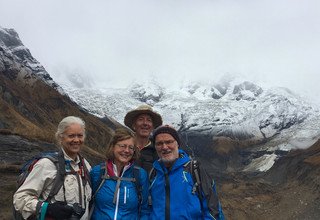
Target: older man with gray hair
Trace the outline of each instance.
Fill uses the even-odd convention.
[[[151,180],[150,189],[152,204],[152,210],[149,219],[154,220],[163,219],[167,220],[174,219],[200,219],[223,220],[224,216],[218,197],[214,181],[200,165],[197,161],[191,159],[187,153],[179,148],[182,144],[178,132],[172,126],[161,126],[154,130],[152,139],[160,160],[155,161],[153,167],[155,168],[150,173]]]

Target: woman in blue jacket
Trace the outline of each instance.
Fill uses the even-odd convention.
[[[149,213],[150,213],[148,205],[148,186],[149,188],[148,176],[145,170],[134,165],[134,160],[138,158],[139,152],[135,144],[135,136],[130,130],[122,128],[116,130],[107,150],[107,159],[105,163],[94,167],[91,172],[92,185],[94,194],[93,197],[93,206],[92,219],[96,220],[107,219],[148,219]]]

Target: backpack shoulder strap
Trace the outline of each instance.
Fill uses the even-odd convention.
[[[53,197],[55,195],[56,195],[62,186],[63,185],[66,172],[65,167],[65,161],[64,156],[62,151],[58,151],[60,152],[58,153],[53,156],[46,156],[43,158],[47,158],[51,160],[56,166],[57,170],[57,174],[50,192],[46,201],[50,201]]]
[[[206,198],[207,202],[207,204],[210,214],[216,218],[217,219],[224,219],[224,216],[221,205],[219,201],[218,196],[216,189],[216,185],[214,180],[212,176],[208,173],[207,174],[206,170],[201,167],[200,168],[201,171],[200,174],[202,182],[201,185],[204,197]]]
[[[201,182],[200,173],[199,163],[198,161],[191,158],[191,160],[187,162],[183,165],[184,167],[184,171],[188,172],[191,174],[193,181],[192,195],[193,194],[197,194],[197,195],[199,199],[202,212],[203,212],[203,203],[202,205],[203,197],[203,191]]]
[[[81,177],[84,181],[83,183],[85,187],[86,183],[90,183],[89,184],[91,188],[92,185],[90,177],[90,173],[85,162],[84,157],[81,157],[83,156],[79,154],[80,162],[80,166],[82,166],[81,170],[82,169],[83,169],[83,173],[81,173]]]
[[[194,184],[192,192],[194,195],[197,192],[201,192],[201,182],[200,171],[199,162],[197,160],[191,159],[190,161],[186,162],[183,166],[185,171],[190,173],[194,182]]]
[[[134,182],[136,189],[136,190],[138,197],[139,211],[138,209],[139,216],[141,212],[142,196],[142,186],[140,180],[140,170],[141,168],[135,165],[134,164],[133,170]]]
[[[148,176],[150,185],[151,187],[151,184],[154,179],[156,175],[156,171],[153,166],[149,172]]]
[[[142,201],[142,186],[140,180],[140,170],[141,168],[135,165],[134,164],[133,171],[133,175],[135,180],[134,181],[136,189],[138,195],[138,199],[140,205]]]
[[[107,172],[106,166],[107,166],[106,162],[100,164],[100,176],[99,180],[100,180],[99,184],[97,188],[93,193],[93,195],[91,199],[92,200],[93,200],[100,189],[103,185],[107,178],[108,180],[110,177]]]
[[[107,165],[106,163],[108,162],[104,162],[100,164],[100,172],[98,181],[100,181],[96,190],[95,191],[92,191],[92,195],[91,199],[89,203],[89,210],[88,219],[91,219],[95,205],[95,201],[94,200],[98,192],[103,185],[106,179],[108,179],[109,175],[108,176],[106,167]],[[93,188],[91,189],[93,190]]]
[[[155,168],[153,166],[149,172],[148,176],[149,182],[149,188],[148,203],[151,207],[152,206],[152,202],[151,193],[150,193],[153,183],[154,180],[156,176],[157,172]]]
[[[99,181],[100,181],[98,186],[96,190],[92,192],[92,196],[90,201],[89,204],[89,210],[88,219],[91,219],[95,205],[95,204],[94,200],[98,192],[103,185],[106,180],[110,178],[107,172],[106,166],[107,166],[106,162],[100,164],[100,176],[98,180]]]
[[[207,201],[208,210],[213,217],[219,219],[224,219],[224,215],[221,206],[220,202],[219,202],[215,186],[215,183],[213,179],[206,171],[202,166],[201,168],[199,161],[195,160],[192,159],[190,164],[191,164],[190,168],[192,175],[193,180],[194,180],[197,193],[198,196],[200,201],[202,213],[204,216],[204,212],[203,201],[205,198]]]

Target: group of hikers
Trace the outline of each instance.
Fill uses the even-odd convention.
[[[148,105],[142,105],[126,113],[124,120],[126,126],[116,129],[106,150],[106,161],[92,168],[86,159],[81,156],[80,152],[86,138],[85,123],[81,118],[73,116],[66,117],[59,124],[55,136],[60,150],[55,160],[48,156],[40,159],[35,163],[23,182],[13,196],[14,211],[23,219],[54,219],[58,220],[71,219],[79,219],[83,220],[90,219],[98,220],[111,219],[155,219],[159,220],[192,219],[225,219],[217,194],[213,178],[194,160],[184,151],[180,148],[182,142],[176,129],[168,125],[162,125],[162,117]]]

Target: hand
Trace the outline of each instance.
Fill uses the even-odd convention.
[[[59,220],[63,219],[67,219],[70,218],[73,212],[73,208],[70,206],[68,206],[66,202],[61,202],[59,201],[54,203],[48,204],[47,211],[47,216],[53,217],[55,219],[59,219]]]

